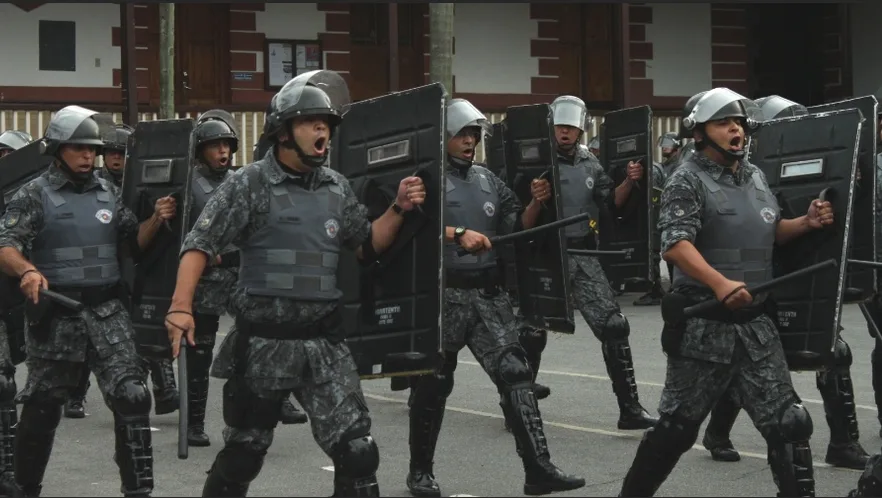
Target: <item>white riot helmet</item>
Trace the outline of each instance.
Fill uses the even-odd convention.
[[[478,144],[483,136],[492,136],[493,132],[492,126],[483,114],[468,101],[460,98],[449,100],[446,110],[446,131],[448,140],[456,136],[465,128],[474,127],[480,128],[478,135]]]
[[[585,131],[585,123],[587,116],[587,108],[584,102],[578,97],[567,95],[556,98],[550,105],[552,112],[553,125],[571,126],[577,128],[583,132]]]

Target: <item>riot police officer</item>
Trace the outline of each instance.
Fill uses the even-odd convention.
[[[16,365],[24,360],[20,352],[24,345],[24,296],[17,290],[18,282],[7,276],[0,274],[0,495],[8,495],[14,492],[14,443],[18,418],[18,414],[14,398],[17,391],[15,379]],[[33,140],[28,133],[17,131],[7,131],[0,135],[0,157],[3,157],[27,145]]]
[[[273,98],[264,133],[273,141],[272,153],[236,171],[215,190],[183,243],[177,285],[166,321],[175,357],[184,333],[190,346],[194,346],[193,295],[206,265],[231,244],[239,248],[241,262],[238,282],[230,297],[227,309],[235,316],[235,326],[226,337],[212,367],[212,376],[228,379],[224,387],[225,447],[218,453],[205,484],[203,496],[243,496],[260,471],[278,423],[282,401],[293,391],[310,420],[315,440],[334,463],[335,496],[379,496],[376,474],[380,454],[370,432],[371,423],[355,364],[345,340],[339,291],[336,281],[338,254],[345,247],[370,262],[393,243],[405,213],[425,201],[425,187],[417,177],[402,179],[394,203],[373,224],[367,220],[367,208],[359,203],[347,179],[326,166],[329,140],[342,119],[340,105],[328,96],[347,83],[335,72],[313,70],[289,81]]]
[[[834,349],[834,363],[831,367],[816,374],[816,384],[822,398],[830,431],[830,440],[824,462],[834,466],[862,470],[870,457],[860,443],[853,385],[850,376],[850,368],[852,361],[852,354],[849,345],[839,336]],[[730,440],[730,433],[740,410],[736,396],[726,395],[716,405],[711,414],[702,443],[711,453],[713,459],[720,461],[737,461],[741,458]],[[754,102],[760,107],[764,121],[790,116],[808,115],[806,107],[776,95],[758,99]]]
[[[652,265],[653,275],[652,288],[645,294],[633,302],[635,306],[659,305],[664,292],[661,286],[661,279],[660,266],[661,262],[660,247],[660,234],[657,229],[658,205],[667,175],[664,165],[676,161],[675,153],[678,149],[680,144],[675,138],[671,138],[672,133],[668,133],[660,136],[657,145],[661,150],[664,163],[653,162],[652,186],[653,190],[652,201],[650,208],[650,220],[652,231],[652,249],[650,254]]]
[[[448,104],[446,114],[447,160],[445,221],[447,225],[444,263],[446,275],[445,303],[446,309],[442,325],[444,354],[442,364],[435,374],[418,377],[415,382],[410,417],[410,470],[405,481],[413,496],[440,496],[440,487],[433,474],[433,460],[447,399],[452,392],[458,352],[467,345],[498,389],[504,416],[515,438],[517,452],[522,459],[526,476],[523,492],[532,495],[582,488],[585,479],[567,475],[551,463],[541,417],[533,390],[533,373],[518,340],[517,323],[508,297],[501,287],[496,254],[487,236],[531,227],[535,224],[543,201],[551,197],[547,180],[536,180],[531,187],[533,199],[526,209],[522,208],[514,193],[495,175],[487,169],[473,164],[475,151],[484,130],[489,132],[489,122],[471,103],[463,99],[452,99]],[[460,246],[471,254],[458,255]]]
[[[620,409],[618,429],[636,430],[650,428],[656,421],[641,405],[639,401],[629,340],[630,326],[615,298],[609,282],[597,257],[589,256],[568,256],[573,303],[601,344],[602,353]],[[566,218],[588,211],[594,220],[600,220],[601,210],[614,211],[624,205],[630,195],[635,181],[643,177],[642,167],[636,163],[628,164],[628,179],[613,189],[613,180],[606,174],[597,158],[578,142],[584,130],[587,112],[584,102],[575,96],[560,96],[551,103],[557,146],[557,162],[560,178],[563,213]],[[595,224],[587,221],[564,228],[568,249],[596,249]]]
[[[33,141],[33,139],[30,134],[22,131],[13,130],[9,130],[0,134],[0,158],[1,158],[27,145]]]
[[[134,331],[127,311],[119,299],[120,274],[117,248],[121,241],[129,241],[133,254],[146,247],[164,221],[175,217],[176,204],[171,197],[156,201],[156,214],[139,226],[136,216],[120,202],[117,187],[94,176],[93,163],[103,144],[94,111],[71,105],[58,111],[49,122],[43,140],[45,154],[55,159],[49,170],[21,188],[11,200],[0,224],[0,269],[8,275],[20,278],[20,287],[27,299],[27,382],[19,396],[23,404],[15,446],[15,484],[23,495],[39,496],[65,399],[77,384],[85,362],[95,371],[104,399],[113,412],[116,444],[115,460],[119,468],[123,494],[127,496],[149,496],[153,488],[153,462],[149,414],[152,400],[145,384],[146,373],[133,341]],[[39,295],[40,288],[48,288],[81,302],[86,307],[78,313],[58,307]]]
[[[874,392],[874,400],[877,407],[877,418],[882,425],[882,342],[876,336],[871,325],[868,322],[868,332],[875,341],[875,345],[871,354],[872,376],[872,384]],[[877,260],[882,261],[882,223],[877,222],[882,213],[882,150],[876,155],[876,214],[877,218],[876,237]],[[882,329],[882,295],[877,294],[867,302],[868,308],[877,326]],[[882,112],[880,112],[879,136],[877,142],[877,147],[882,147]],[[882,292],[882,272],[876,271],[877,287]],[[876,99],[882,101],[882,90],[876,94]],[[878,433],[882,438],[882,427]]]
[[[103,156],[104,168],[95,168],[96,176],[112,183],[118,187],[122,188],[122,180],[125,167],[127,143],[134,130],[132,127],[124,124],[115,125],[104,134],[103,140],[104,144],[103,149]]]
[[[132,127],[121,123],[103,131],[102,139],[103,143],[102,151],[103,155],[104,167],[93,169],[96,178],[105,180],[121,189],[126,159],[126,149],[129,138],[134,131]],[[178,409],[179,401],[173,368],[170,359],[166,358],[157,359],[153,358],[146,358],[148,368],[152,379],[155,404],[154,408],[157,415],[172,413]],[[90,380],[91,372],[87,364],[81,370],[82,376],[76,388],[72,391],[69,399],[65,405],[64,414],[66,418],[80,419],[85,417],[85,399],[91,384]]]
[[[757,127],[761,112],[754,102],[728,89],[718,88],[692,96],[683,109],[681,137],[693,136],[697,152],[679,166],[666,183],[662,198],[659,223],[664,258],[675,263],[674,288],[665,298],[691,303],[715,298],[726,306],[684,321],[667,316],[661,339],[667,354],[667,376],[659,407],[660,421],[645,433],[624,482],[620,496],[652,496],[666,479],[682,455],[694,444],[702,421],[727,390],[735,390],[768,445],[768,461],[781,496],[814,496],[813,467],[809,442],[812,431],[812,420],[794,389],[774,321],[766,314],[765,296],[752,297],[745,288],[772,277],[771,248],[834,222],[831,204],[814,199],[806,215],[793,219],[782,219],[775,196],[759,196],[757,190],[770,190],[762,172],[743,158],[747,134]],[[769,249],[744,252],[740,263],[725,256],[744,247]],[[742,216],[720,216],[722,202]]]
[[[601,153],[600,148],[600,143],[599,136],[594,136],[588,141],[587,146],[588,151],[597,158],[599,158]],[[584,124],[580,126],[584,129]]]

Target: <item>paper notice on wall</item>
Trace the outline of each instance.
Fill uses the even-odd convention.
[[[268,43],[268,74],[270,86],[282,86],[293,77],[294,71],[292,48],[291,44],[283,43]]]
[[[306,46],[302,45],[296,45],[296,68],[301,69],[307,67],[306,63],[307,59],[306,55]]]

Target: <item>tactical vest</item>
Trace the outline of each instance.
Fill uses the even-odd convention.
[[[708,264],[729,280],[745,282],[749,287],[772,279],[772,254],[776,230],[776,219],[779,213],[777,202],[769,190],[759,171],[755,172],[744,185],[736,186],[714,181],[699,165],[689,161],[680,166],[698,175],[704,189],[706,200],[703,210],[701,227],[694,244]],[[683,284],[699,287],[707,287],[674,267],[674,286]]]
[[[51,285],[63,287],[85,287],[115,284],[121,279],[117,256],[118,226],[116,198],[111,194],[109,184],[104,180],[98,180],[99,187],[80,194],[63,187],[58,190],[53,189],[45,178],[41,177],[36,180],[41,189],[44,225],[34,241],[30,259],[37,269],[44,275]]]
[[[245,289],[248,294],[263,296],[284,297],[307,301],[337,301],[343,294],[337,287],[336,276],[340,247],[340,226],[344,197],[342,187],[332,183],[324,183],[315,190],[307,190],[286,179],[279,185],[271,185],[270,208],[265,225],[251,236],[240,249],[240,264],[239,287]],[[248,171],[252,189],[259,188],[261,169],[255,168]]]
[[[445,225],[456,227],[461,226],[489,237],[495,236],[500,222],[499,209],[499,195],[490,183],[486,173],[476,169],[471,181],[450,174],[446,175],[445,213],[444,211]],[[444,267],[451,270],[472,271],[488,269],[497,266],[496,249],[477,255],[467,254],[460,257],[457,253],[460,244],[449,242],[444,245]]]
[[[576,160],[574,166],[564,162],[558,162],[558,167],[561,190],[562,209],[564,218],[575,216],[589,211],[593,219],[598,221],[599,211],[594,201],[594,179],[588,167]],[[582,238],[591,232],[590,220],[585,221],[569,225],[564,228],[566,238]]]
[[[191,225],[195,223],[213,193],[220,184],[232,173],[228,170],[223,177],[205,176],[198,169],[194,169],[191,180],[192,209],[190,217],[190,221]]]

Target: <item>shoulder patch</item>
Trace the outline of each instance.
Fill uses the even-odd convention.
[[[6,228],[13,228],[18,225],[20,221],[21,215],[20,211],[16,210],[12,210],[5,213],[3,217],[3,226]]]

